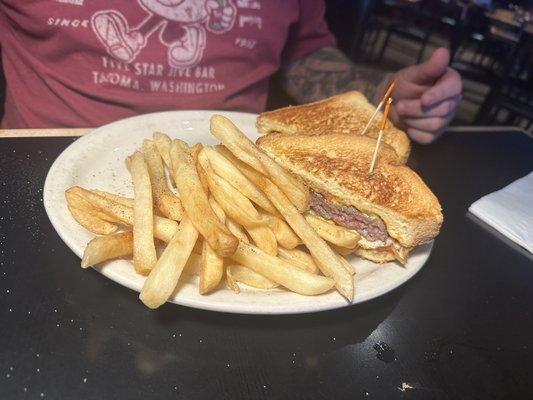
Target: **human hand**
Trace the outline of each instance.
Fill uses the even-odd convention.
[[[397,79],[396,87],[393,93],[394,102],[389,115],[394,124],[405,130],[414,141],[425,144],[435,141],[444,131],[453,118],[461,99],[462,87],[461,77],[456,71],[448,67],[450,56],[448,50],[444,48],[438,48],[429,59],[424,63],[405,68],[392,75],[392,79]],[[377,94],[382,96],[391,80],[391,76],[387,81],[382,82],[378,88]]]

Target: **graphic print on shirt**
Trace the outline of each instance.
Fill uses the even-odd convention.
[[[138,25],[131,27],[122,13],[116,10],[104,10],[96,12],[91,19],[91,25],[96,35],[105,48],[108,54],[117,60],[126,63],[134,61],[138,55],[147,44],[149,39],[155,32],[159,31],[158,39],[167,47],[168,63],[170,67],[179,68],[192,67],[201,61],[206,44],[206,30],[216,34],[222,34],[232,29],[236,18],[236,8],[231,0],[136,0],[147,13],[146,18]]]
[[[84,2],[84,0],[55,0],[56,2],[70,4],[75,5],[82,6]]]

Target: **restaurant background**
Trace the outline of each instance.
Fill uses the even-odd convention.
[[[46,175],[59,154],[79,138],[70,136],[18,137],[16,130],[8,130],[0,141],[2,197],[0,208],[0,399],[209,399],[437,399],[533,399],[533,255],[468,212],[470,206],[479,199],[533,172],[533,140],[515,129],[472,127],[475,132],[452,131],[428,147],[413,143],[409,164],[427,182],[443,206],[445,221],[426,266],[400,288],[371,301],[333,311],[296,315],[243,315],[211,312],[170,304],[153,311],[142,306],[135,293],[93,270],[81,270],[78,257],[65,245],[52,226],[43,206],[43,188]],[[348,0],[327,0],[327,18],[341,49],[354,59],[376,69],[396,69],[426,58],[438,45],[454,46],[454,63],[465,79],[465,94],[454,125],[528,125],[531,132],[531,34],[512,16],[525,16],[508,8],[507,2],[491,3],[495,11],[457,3]],[[274,78],[271,89],[269,108],[290,103]],[[480,18],[479,25],[457,23],[457,5],[470,22]],[[484,80],[473,73],[488,70],[494,73]],[[478,111],[491,105],[499,115]],[[69,128],[62,134],[80,135]],[[531,10],[531,1],[519,3]]]
[[[463,99],[452,125],[510,125],[520,127],[529,132],[533,132],[533,56],[533,0],[498,1],[494,0],[326,0],[326,18],[330,29],[334,34],[342,51],[355,61],[374,69],[393,71],[426,59],[438,47],[443,46],[450,49],[452,56],[451,66],[461,73],[464,87]],[[291,104],[291,99],[282,92],[278,77],[272,79],[268,105],[270,109]],[[0,118],[3,114],[5,85],[3,74],[0,78]]]
[[[463,99],[452,125],[511,125],[520,127],[529,132],[533,131],[533,77],[533,30],[532,1],[450,0],[328,0],[326,16],[330,29],[336,36],[339,48],[355,61],[374,69],[393,71],[427,59],[436,48],[442,46],[450,49],[452,56],[451,66],[462,75],[464,88]],[[286,104],[291,100],[270,97],[269,109]]]

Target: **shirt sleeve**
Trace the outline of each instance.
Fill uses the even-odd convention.
[[[324,18],[325,10],[325,4],[324,0],[299,0],[299,18],[290,28],[287,42],[284,49],[282,62],[286,64],[304,57],[326,46],[335,46],[336,42],[334,37],[329,30]]]

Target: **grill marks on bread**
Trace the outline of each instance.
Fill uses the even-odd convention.
[[[382,146],[373,175],[369,175],[368,171],[376,141],[368,137],[342,134],[314,135],[295,134],[291,135],[271,134],[258,139],[258,145],[285,168],[301,178],[311,188],[322,194],[330,203],[351,206],[364,213],[377,216],[385,223],[389,236],[399,241],[402,246],[411,247],[430,241],[438,234],[443,219],[440,205],[437,199],[416,173],[409,168],[398,164],[393,149],[386,145]]]
[[[375,109],[360,92],[352,91],[316,102],[303,105],[288,107],[263,113],[257,118],[257,127],[260,133],[297,133],[312,134],[316,133],[325,134],[339,133],[359,135],[362,131]],[[383,141],[392,147],[399,162],[403,164],[407,161],[410,149],[410,143],[406,134],[395,127],[391,122],[387,121],[383,137]],[[381,119],[382,114],[380,111],[376,117],[376,122],[366,135],[370,137],[377,138],[379,130],[378,123]]]

